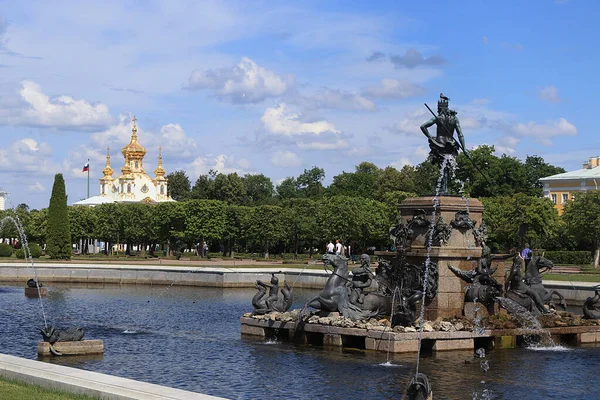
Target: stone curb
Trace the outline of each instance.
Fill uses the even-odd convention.
[[[118,400],[157,400],[161,399],[184,400],[217,400],[222,398],[202,394],[134,380],[42,362],[8,355],[0,354],[0,376],[29,384],[33,384],[49,389],[54,389],[103,399]]]

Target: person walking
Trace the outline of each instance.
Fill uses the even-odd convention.
[[[330,240],[326,247],[327,253],[330,254],[334,254],[334,245],[331,240]]]
[[[342,255],[342,251],[343,247],[339,240],[339,239],[336,240],[335,249],[335,254],[338,255]]]
[[[529,244],[525,244],[525,246],[521,253],[521,257],[524,259],[525,263],[525,267],[527,267],[527,266],[531,260],[532,256],[532,251],[529,247]]]

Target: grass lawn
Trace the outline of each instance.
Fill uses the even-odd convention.
[[[8,400],[83,400],[98,399],[95,397],[90,397],[82,395],[77,395],[66,392],[42,388],[38,386],[26,384],[18,381],[9,380],[0,377],[0,398]]]
[[[543,274],[543,280],[567,281],[576,282],[600,282],[600,275],[576,274]]]

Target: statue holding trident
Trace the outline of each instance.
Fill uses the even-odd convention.
[[[439,194],[448,194],[448,185],[452,175],[452,166],[447,159],[450,156],[455,159],[458,154],[459,150],[462,150],[466,157],[489,184],[489,180],[479,167],[474,163],[466,149],[464,141],[464,137],[457,117],[456,116],[457,112],[448,108],[449,98],[440,93],[440,99],[438,102],[438,115],[436,115],[426,103],[425,105],[433,117],[419,128],[429,140],[430,154],[431,162],[436,165],[441,169],[442,178]],[[437,125],[436,138],[432,137],[428,130],[433,125]],[[454,137],[454,131],[456,131],[458,138],[458,142]]]
[[[451,166],[448,162],[444,162],[446,157],[451,156],[454,158],[458,155],[459,149],[465,150],[464,137],[455,111],[448,108],[449,98],[440,93],[440,99],[438,102],[438,115],[436,116],[426,103],[425,105],[433,115],[433,118],[421,125],[420,129],[429,140],[430,154],[430,158],[432,163],[440,168],[444,167],[441,172],[442,178],[440,190],[440,194],[448,194],[448,184],[451,178]],[[432,125],[437,125],[436,137],[432,137],[428,130]],[[454,137],[454,131],[456,131],[459,143]]]

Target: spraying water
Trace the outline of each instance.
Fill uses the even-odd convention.
[[[427,291],[429,269],[431,262],[430,255],[433,241],[433,237],[436,221],[436,217],[439,205],[439,194],[441,190],[444,172],[450,160],[455,158],[451,155],[445,155],[440,170],[441,172],[436,184],[436,191],[433,200],[433,208],[430,228],[429,231],[429,236],[427,239],[427,254],[425,263],[425,267],[423,285],[423,298],[421,302],[419,335],[418,340],[418,347],[416,367],[415,378],[418,377],[419,371],[419,366],[422,343],[422,335],[424,326],[425,306],[425,299]]]
[[[24,251],[25,260],[27,268],[31,270],[34,276],[36,286],[38,293],[38,297],[43,317],[44,322],[44,326],[47,330],[48,326],[46,314],[44,307],[40,289],[38,282],[37,272],[35,269],[33,260],[24,229],[18,216],[18,214],[14,213],[14,217],[12,216],[7,216],[0,220],[0,230],[9,221],[13,223],[19,235]]]

